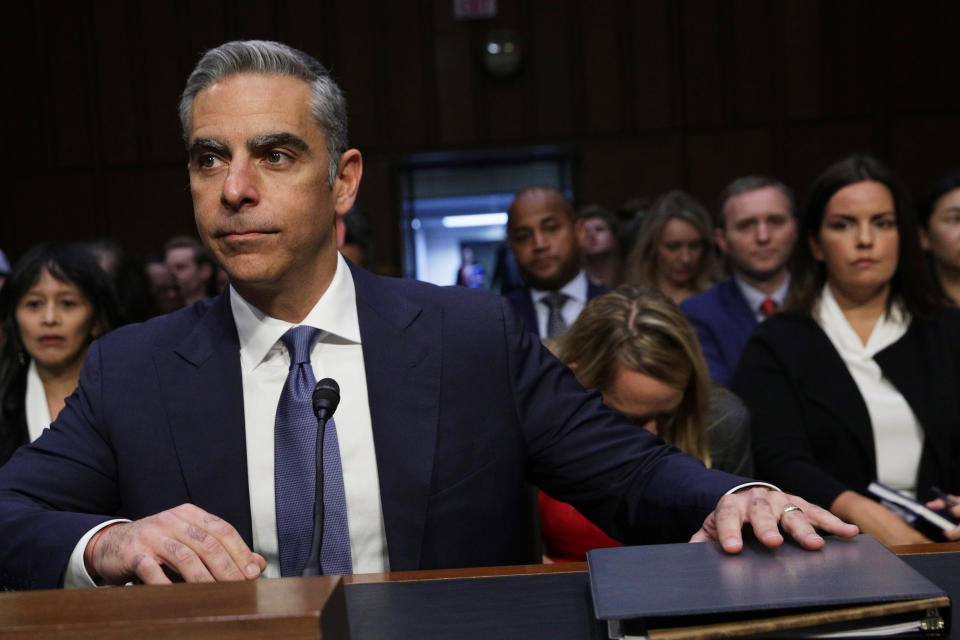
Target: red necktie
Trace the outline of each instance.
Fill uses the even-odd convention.
[[[770,317],[774,312],[778,305],[774,299],[768,297],[763,301],[761,305],[761,309],[765,317]]]

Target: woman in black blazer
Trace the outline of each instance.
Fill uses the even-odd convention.
[[[758,326],[743,355],[734,377],[733,389],[751,409],[757,477],[775,483],[787,492],[798,492],[890,545],[928,540],[891,511],[864,495],[873,480],[895,477],[921,499],[931,499],[933,485],[955,493],[960,489],[960,321],[932,284],[922,258],[916,220],[904,190],[878,160],[869,156],[852,156],[831,167],[814,182],[802,215],[800,239],[793,259],[790,290],[782,312]],[[960,537],[960,529],[954,529],[948,537]]]

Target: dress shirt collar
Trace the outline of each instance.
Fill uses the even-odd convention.
[[[324,330],[323,339],[330,334],[357,344],[361,342],[357,312],[355,287],[351,272],[344,258],[338,253],[336,270],[330,285],[300,324]],[[244,372],[248,372],[260,364],[286,331],[295,324],[268,316],[240,296],[231,285],[230,290],[230,303],[238,333],[241,350],[241,364]]]
[[[37,439],[46,427],[50,426],[51,419],[45,391],[37,369],[36,361],[32,358],[28,367],[26,383],[25,403],[24,407],[30,442]]]
[[[870,358],[897,341],[906,333],[910,323],[909,313],[899,305],[895,304],[889,313],[883,313],[874,327],[865,345],[846,319],[828,284],[824,284],[820,298],[814,310],[813,316],[841,353],[856,354],[866,358]]]
[[[569,298],[576,301],[584,306],[588,301],[588,283],[585,271],[581,270],[577,275],[557,291],[564,294]],[[536,289],[531,287],[530,289],[532,298],[536,302],[540,302],[543,298],[552,293],[552,291]]]
[[[736,275],[733,276],[733,280],[744,297],[749,307],[754,315],[761,319],[765,317],[762,311],[762,304],[767,297],[772,298],[777,304],[778,309],[783,305],[789,286],[791,274],[787,273],[783,284],[770,296],[750,285],[744,282]]]

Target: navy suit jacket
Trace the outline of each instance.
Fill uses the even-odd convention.
[[[731,279],[716,284],[703,293],[692,297],[681,303],[680,307],[693,326],[697,334],[713,381],[725,387],[730,387],[732,376],[746,344],[758,323],[755,316],[736,283]]]
[[[533,562],[532,506],[524,482],[528,479],[560,499],[573,503],[616,537],[633,543],[680,540],[694,532],[724,492],[744,479],[710,470],[604,407],[596,393],[583,391],[571,374],[525,331],[502,297],[480,292],[377,277],[351,265],[354,278],[386,534],[391,570],[407,570]],[[229,521],[252,547],[239,344],[227,294],[179,312],[115,331],[91,345],[78,388],[51,429],[31,445],[20,449],[0,473],[0,583],[19,588],[58,586],[73,547],[88,529],[114,515],[137,519],[189,501]]]
[[[539,337],[539,324],[537,320],[537,316],[531,292],[529,287],[526,286],[509,292],[503,295],[511,302],[515,311],[522,319],[527,329]],[[601,285],[594,283],[588,276],[587,301],[609,292],[609,289]]]

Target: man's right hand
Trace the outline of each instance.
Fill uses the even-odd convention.
[[[266,567],[265,558],[250,550],[234,527],[222,519],[191,504],[185,504],[137,521],[115,524],[90,539],[84,552],[84,561],[88,572],[96,581],[108,584],[123,584],[137,577],[145,584],[163,584],[172,582],[165,572],[164,567],[177,573],[187,582],[239,581],[257,579]]]

